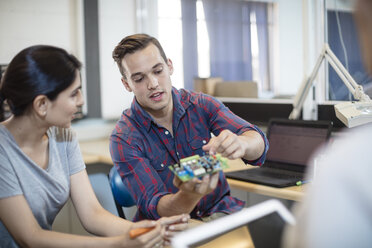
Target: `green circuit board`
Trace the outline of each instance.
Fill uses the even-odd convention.
[[[213,155],[208,154],[202,156],[196,155],[184,158],[180,160],[179,164],[175,164],[168,167],[173,171],[173,172],[181,181],[185,182],[197,177],[199,178],[205,176],[203,175],[211,174],[217,171],[224,170],[222,169],[228,168],[227,158],[223,157],[219,154]]]

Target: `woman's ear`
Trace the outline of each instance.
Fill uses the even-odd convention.
[[[47,113],[48,108],[49,100],[46,95],[39,95],[34,99],[33,104],[33,108],[36,113],[41,117],[45,117]]]

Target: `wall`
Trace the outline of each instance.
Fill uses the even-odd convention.
[[[13,56],[22,49],[28,46],[38,44],[49,44],[61,47],[69,51],[77,56],[82,60],[81,54],[81,42],[80,37],[81,30],[79,24],[81,13],[77,13],[79,9],[78,4],[82,1],[62,0],[50,0],[46,1],[40,0],[2,0],[0,3],[0,30],[1,34],[0,39],[0,63],[9,63]]]
[[[51,45],[61,47],[73,54],[84,64],[84,40],[82,0],[50,0],[46,1],[40,0],[0,0],[0,64],[8,64],[13,57],[20,51],[28,46],[40,44]],[[85,71],[83,67],[82,74],[83,90],[85,86]]]
[[[132,34],[136,32],[136,9],[135,0],[127,0],[123,1],[119,0],[99,0],[99,26],[100,58],[100,63],[101,87],[102,117],[106,119],[118,119],[122,111],[130,106],[133,97],[132,93],[127,92],[121,82],[121,75],[117,67],[112,58],[112,52],[114,48],[119,42],[123,38],[128,35]]]
[[[82,0],[5,0],[0,0],[0,64],[8,64],[13,57],[21,50],[31,45],[40,44],[47,44],[62,47],[76,56],[85,64],[84,37],[83,22],[83,5]],[[126,1],[114,0],[107,1],[99,0],[99,39],[100,45],[99,49],[100,57],[101,92],[100,95],[102,104],[101,109],[103,118],[108,119],[117,119],[120,115],[123,109],[129,107],[132,99],[132,94],[127,92],[120,81],[121,76],[111,56],[112,51],[117,43],[124,37],[135,32],[136,28],[135,4],[136,0],[124,0]],[[82,76],[85,83],[85,72],[83,67]]]

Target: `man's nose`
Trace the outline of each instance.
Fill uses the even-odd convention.
[[[148,89],[152,89],[157,88],[159,84],[158,81],[157,77],[154,76],[150,76],[149,79],[148,85]]]

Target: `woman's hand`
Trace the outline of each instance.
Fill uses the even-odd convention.
[[[133,238],[130,238],[129,234],[128,233],[122,236],[120,236],[120,247],[139,247],[143,248],[162,247],[163,243],[163,241],[164,227],[158,220],[158,222],[154,221],[145,220],[143,221],[137,222],[132,224],[130,230],[133,230],[143,228],[152,228],[151,230],[147,232]]]
[[[190,217],[188,214],[180,214],[182,215],[178,215],[170,217],[163,217],[157,221],[163,226],[163,233],[164,245],[169,246],[171,238],[179,232],[184,230],[187,228]]]

